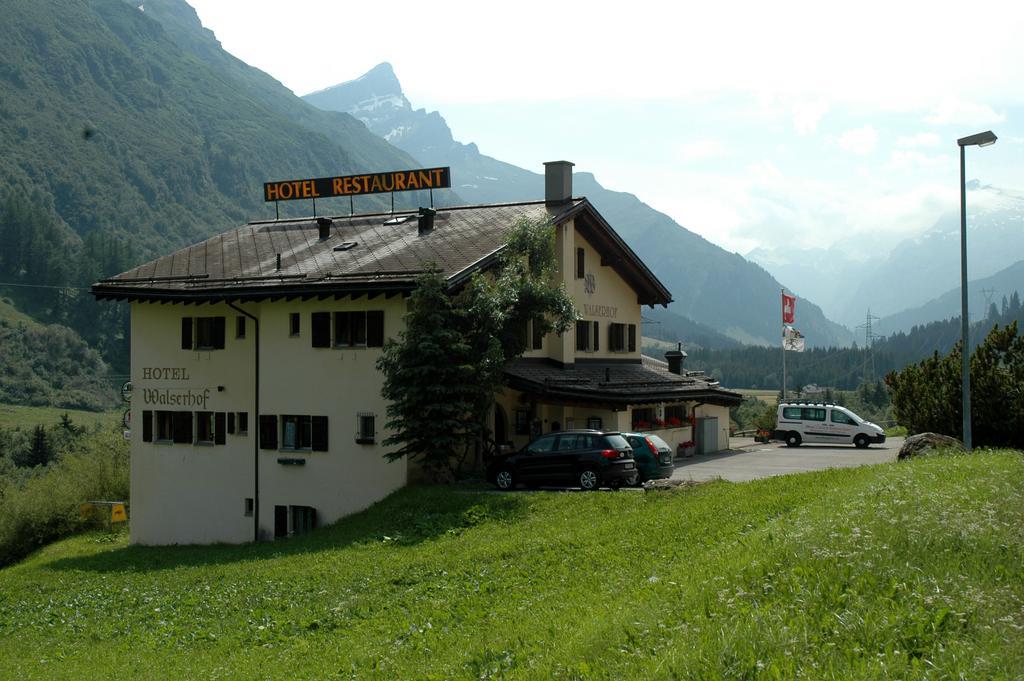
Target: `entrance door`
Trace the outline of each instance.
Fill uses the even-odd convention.
[[[274,537],[277,538],[286,537],[288,534],[288,507],[283,505],[276,505],[274,508]]]

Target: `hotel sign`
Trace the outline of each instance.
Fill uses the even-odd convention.
[[[450,167],[438,167],[434,168],[393,171],[388,172],[297,180],[288,180],[264,183],[264,198],[266,202],[362,195],[369,194],[444,188],[450,188]]]

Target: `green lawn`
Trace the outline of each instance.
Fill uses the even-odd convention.
[[[59,423],[62,415],[66,413],[74,424],[90,427],[97,423],[104,425],[113,425],[121,422],[123,411],[128,408],[127,403],[122,410],[107,412],[97,412],[51,407],[33,407],[0,403],[0,428],[12,428],[19,427],[23,430],[31,429],[38,425],[48,426]]]
[[[366,512],[305,537],[254,546],[129,548],[123,535],[92,534],[63,541],[0,573],[0,676],[7,678],[261,678],[447,679],[848,678],[1019,679],[1024,669],[1024,458],[1006,451],[782,477],[742,484],[720,482],[674,492],[490,494],[439,487],[405,489]]]

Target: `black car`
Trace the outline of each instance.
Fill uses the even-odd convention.
[[[498,458],[488,467],[487,474],[489,480],[502,490],[510,490],[521,484],[531,487],[546,485],[565,485],[578,486],[585,490],[594,490],[602,486],[618,487],[632,483],[637,474],[632,448],[620,433],[591,430],[569,430],[549,434],[539,437],[517,453]]]

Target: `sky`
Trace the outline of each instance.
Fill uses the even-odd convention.
[[[856,258],[871,258],[931,226],[943,212],[959,210],[958,138],[991,128],[1000,139],[993,147],[967,149],[967,178],[1004,188],[1024,190],[1024,4],[1009,2],[684,2],[418,2],[359,3],[322,0],[188,0],[230,53],[273,76],[299,96],[358,77],[380,62],[390,61],[412,106],[442,113],[458,141],[476,143],[483,154],[541,173],[543,161],[567,159],[610,189],[631,192],[689,229],[730,250],[745,254],[757,248],[784,253],[806,248],[834,248]]]

